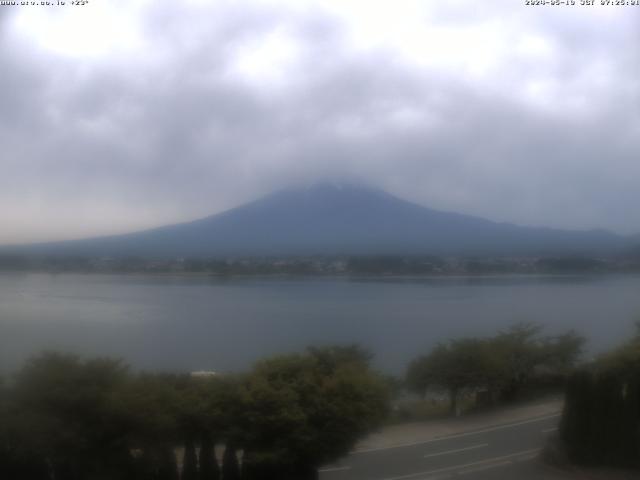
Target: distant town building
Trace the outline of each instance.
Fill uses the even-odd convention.
[[[215,371],[208,371],[202,370],[200,371],[194,371],[190,373],[190,376],[196,378],[208,378],[213,377],[218,375]]]

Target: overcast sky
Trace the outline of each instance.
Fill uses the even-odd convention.
[[[90,0],[89,5],[76,7],[0,6],[0,243],[71,238],[126,231],[195,218],[218,212],[282,187],[327,178],[365,182],[427,206],[523,224],[576,228],[605,228],[625,233],[640,233],[640,6],[530,7],[520,0],[372,1],[238,1]]]

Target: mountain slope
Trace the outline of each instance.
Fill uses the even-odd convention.
[[[405,201],[379,190],[361,187],[319,184],[309,188],[284,190],[231,210],[196,221],[125,235],[30,246],[28,251],[35,253],[111,256],[137,255],[144,256],[300,255],[329,254],[502,254],[506,255],[610,252],[622,248],[626,242],[624,238],[605,231],[569,231],[515,226],[464,215],[436,211]]]

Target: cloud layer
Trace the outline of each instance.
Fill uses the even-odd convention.
[[[640,50],[640,7],[527,7],[517,1],[474,2],[385,2],[286,2],[260,1],[178,2],[141,0],[105,2],[70,8],[0,7],[0,69],[3,73],[0,95],[0,243],[70,238],[138,229],[208,215],[293,183],[345,177],[367,182],[428,206],[524,224],[579,228],[603,227],[622,232],[640,232],[640,218],[633,207],[640,204]]]

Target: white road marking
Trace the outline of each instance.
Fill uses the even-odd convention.
[[[457,434],[421,441],[394,445],[386,447],[381,447],[351,451],[349,455],[354,455],[366,453],[407,447],[420,445],[452,439],[496,431],[509,428],[544,421],[553,418],[559,417],[561,413],[554,414],[515,423],[500,425],[479,430]]]
[[[472,467],[460,470],[461,471],[456,472],[456,475],[466,475],[474,473],[478,473],[484,471],[492,469],[510,465],[514,463],[512,460],[503,460],[498,462]],[[427,480],[432,480],[431,478]]]
[[[320,472],[323,473],[331,472],[342,471],[350,470],[352,468],[349,466],[344,466],[342,467],[334,467],[317,470]]]
[[[476,467],[466,468],[455,473],[458,475],[466,475],[496,468],[513,464],[519,462],[530,460],[534,459],[539,453],[542,449],[537,449],[521,455],[516,458],[508,459]]]
[[[513,464],[534,459],[543,449],[539,448],[537,449],[532,449],[514,453],[514,454],[507,455],[484,460],[469,464],[455,472],[458,475],[465,475],[491,469]]]
[[[545,429],[542,430],[542,433],[550,433],[558,430],[558,428],[556,427],[553,428]]]
[[[542,450],[540,449],[532,449],[511,454],[487,459],[470,463],[451,466],[433,470],[420,472],[394,477],[388,477],[381,480],[402,480],[420,477],[424,477],[423,480],[427,480],[428,476],[431,476],[448,472],[458,472],[467,469],[468,474],[472,471],[469,468],[485,466],[488,468],[502,466],[513,462],[518,461],[518,457],[524,457],[520,460],[527,460]]]
[[[490,444],[487,443],[483,443],[485,444],[481,444],[467,447],[453,450],[450,450],[442,452],[431,454],[424,455],[424,458],[430,458],[445,455],[457,453],[470,450],[486,447]]]
[[[493,462],[478,466],[474,466],[467,468],[463,468],[462,470],[458,470],[455,474],[457,476],[469,475],[473,473],[485,472],[494,468],[506,467],[507,466],[516,463],[512,460],[501,460],[498,462]],[[518,460],[526,460],[519,457],[518,456]],[[422,480],[433,480],[433,476],[432,478]],[[451,478],[451,474],[449,474],[449,478]]]

